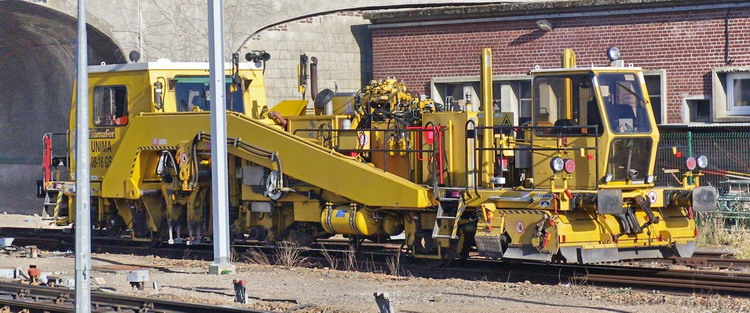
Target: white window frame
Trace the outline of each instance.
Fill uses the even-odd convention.
[[[746,75],[750,75],[750,67],[746,66],[732,66],[728,67],[723,67],[713,68],[711,71],[711,101],[712,105],[711,109],[712,119],[713,122],[731,123],[745,123],[750,122],[750,114],[742,115],[729,111],[730,106],[727,92],[728,90],[728,77],[735,74]]]
[[[660,95],[661,105],[660,112],[654,112],[654,114],[659,114],[661,117],[661,123],[658,125],[669,124],[667,113],[667,109],[668,105],[667,100],[667,89],[668,85],[667,82],[667,71],[665,69],[661,69],[657,70],[643,70],[644,80],[645,85],[645,76],[660,76]]]
[[[688,101],[695,100],[708,100],[710,109],[713,107],[713,102],[712,97],[704,95],[700,95],[696,96],[689,96],[682,98],[681,102],[682,122],[684,124],[703,124],[712,122],[713,117],[712,113],[709,113],[709,120],[705,121],[695,122],[691,121],[691,116],[694,114],[688,104]]]
[[[744,72],[746,73],[727,73],[726,78],[726,88],[727,110],[727,115],[735,115],[737,116],[750,115],[750,106],[745,106],[739,107],[735,106],[734,91],[734,80],[741,79],[750,79],[750,73]]]

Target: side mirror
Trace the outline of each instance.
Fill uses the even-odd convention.
[[[156,109],[161,110],[163,107],[163,83],[157,80],[154,84],[154,101]]]

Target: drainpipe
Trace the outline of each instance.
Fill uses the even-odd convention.
[[[310,79],[311,97],[314,102],[318,92],[318,76],[317,69],[318,61],[316,57],[311,57],[310,72]]]

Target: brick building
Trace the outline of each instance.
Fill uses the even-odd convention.
[[[750,2],[725,0],[593,0],[438,8],[379,12],[364,15],[371,21],[373,73],[375,79],[393,76],[403,79],[414,91],[429,95],[441,103],[448,95],[458,100],[479,101],[479,54],[482,47],[492,47],[494,55],[495,98],[500,101],[503,111],[516,112],[516,119],[530,117],[530,77],[525,74],[536,65],[546,68],[559,66],[561,53],[564,48],[574,48],[579,65],[607,66],[606,49],[611,46],[619,47],[626,64],[631,63],[644,69],[654,111],[659,124],[722,123],[737,123],[750,122]]]

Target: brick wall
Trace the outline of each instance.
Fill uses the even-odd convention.
[[[401,78],[415,91],[429,94],[431,77],[442,77],[478,75],[480,49],[487,46],[493,49],[494,74],[524,74],[536,65],[546,68],[559,66],[559,56],[564,48],[573,48],[578,56],[577,61],[579,66],[589,65],[604,66],[608,63],[604,52],[610,46],[618,46],[626,63],[632,63],[647,70],[667,70],[667,122],[681,122],[681,100],[687,96],[711,95],[711,68],[725,66],[725,18],[727,10],[704,10],[682,12],[556,19],[548,19],[555,29],[546,33],[538,29],[534,20],[447,25],[372,29],[373,61],[373,73],[376,80],[390,75]],[[745,8],[729,10],[730,58],[735,66],[750,66],[750,10]]]

